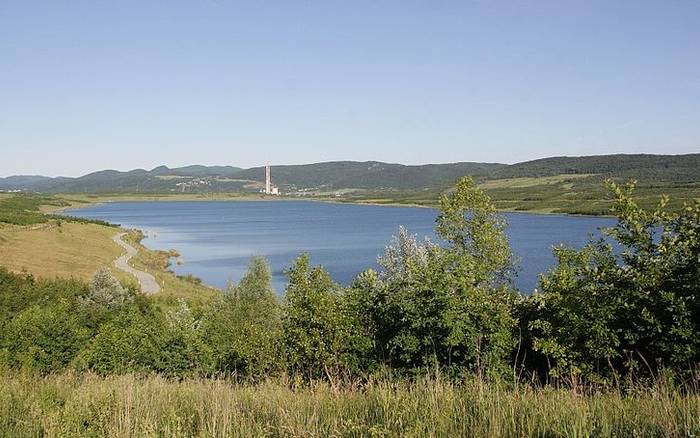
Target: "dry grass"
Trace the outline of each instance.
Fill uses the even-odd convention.
[[[208,301],[219,293],[217,289],[201,284],[196,284],[177,277],[175,274],[167,270],[170,257],[176,254],[164,251],[150,250],[143,246],[140,242],[139,232],[130,231],[124,239],[138,250],[138,254],[128,262],[131,266],[137,269],[153,274],[161,287],[161,291],[153,297],[157,299],[156,300],[167,305],[173,305],[177,303],[177,299],[185,299],[193,305],[197,305],[202,304]]]
[[[526,177],[510,178],[491,180],[486,180],[478,184],[480,188],[484,189],[503,188],[520,188],[536,186],[540,185],[557,184],[572,180],[590,177],[594,174],[562,174],[564,175],[559,175],[544,177]],[[572,188],[570,186],[566,188]]]
[[[43,378],[6,374],[0,376],[0,436],[9,436],[206,437],[302,436],[307,437],[358,436],[560,436],[566,437],[609,436],[651,437],[662,436],[697,436],[700,431],[700,397],[660,387],[640,391],[629,397],[611,392],[582,397],[568,390],[534,390],[528,387],[509,389],[476,381],[469,381],[459,384],[426,379],[415,383],[373,383],[361,388],[334,389],[324,384],[296,388],[282,381],[271,381],[253,385],[236,384],[226,380],[206,379],[172,381],[157,377],[114,376],[104,378],[92,375],[77,376],[68,374]]]
[[[41,278],[76,278],[88,281],[99,268],[107,266],[123,284],[138,284],[134,277],[113,267],[113,261],[123,253],[123,249],[112,241],[112,237],[120,231],[116,228],[92,224],[64,222],[60,225],[54,220],[33,226],[18,226],[4,225],[0,226],[0,265],[17,272],[25,271]],[[176,277],[173,273],[166,271],[168,259],[167,253],[149,250],[136,242],[133,238],[129,242],[139,250],[138,255],[131,260],[130,264],[137,269],[144,270],[155,276],[162,289],[154,298],[166,306],[177,304],[177,298],[185,298],[194,305],[202,304],[217,294],[217,290],[201,285],[197,285]]]
[[[105,265],[111,267],[114,260],[123,252],[112,240],[112,236],[118,231],[114,228],[100,225],[65,222],[50,221],[46,223],[30,226],[4,226],[0,228],[0,264],[14,271],[26,271],[43,278],[68,277],[89,280],[96,271]],[[129,275],[113,269],[120,280],[133,281]]]

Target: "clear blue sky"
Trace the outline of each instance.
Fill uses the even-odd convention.
[[[0,176],[16,174],[77,175],[104,168],[127,169],[200,163],[246,166],[349,159],[417,163],[465,161],[514,162],[549,156],[618,153],[700,153],[700,0],[574,1],[379,1],[175,1],[64,1],[0,0]]]

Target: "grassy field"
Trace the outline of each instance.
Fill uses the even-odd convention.
[[[485,191],[494,201],[497,207],[504,210],[549,213],[598,214],[607,214],[611,205],[611,201],[602,179],[595,177],[586,178],[568,178],[557,181],[547,181],[543,183],[532,181],[530,185],[525,185],[521,178],[516,178],[509,180],[499,180],[500,185],[493,185],[493,181],[485,182]],[[700,199],[700,184],[688,185],[678,185],[670,183],[646,184],[642,183],[637,185],[634,197],[641,207],[652,209],[657,205],[662,195],[668,195],[671,199],[670,208],[680,208],[684,202],[690,202],[696,199]]]
[[[606,215],[612,203],[602,177],[594,175],[558,175],[547,177],[531,178],[531,177],[490,180],[477,180],[478,184],[492,198],[498,209],[505,211],[517,211],[537,213]],[[663,194],[671,197],[670,208],[680,208],[684,202],[691,202],[696,199],[700,199],[700,183],[684,184],[662,182],[660,183],[638,183],[635,198],[643,208],[655,208]],[[412,192],[356,192],[347,194],[334,200],[344,202],[363,202],[381,204],[409,204],[423,206],[435,206],[441,190],[424,190]]]
[[[120,231],[117,227],[49,216],[45,213],[54,213],[60,209],[82,205],[90,201],[82,199],[69,199],[58,197],[32,196],[0,196],[0,265],[17,272],[25,271],[42,278],[62,277],[89,280],[98,269],[107,266],[122,283],[137,285],[136,278],[113,267],[113,261],[124,252],[111,238]],[[131,232],[129,236],[130,243],[138,249],[140,253],[129,262],[133,267],[153,274],[162,288],[155,300],[167,306],[178,304],[176,299],[183,298],[195,305],[201,304],[217,294],[216,290],[188,279],[179,278],[167,269],[170,253],[150,250],[141,245],[137,233]]]
[[[316,437],[355,436],[397,437],[408,436],[500,436],[582,437],[589,436],[670,437],[697,436],[700,432],[700,397],[660,387],[639,391],[633,394],[604,393],[582,396],[571,391],[554,389],[534,390],[526,386],[515,389],[473,381],[457,384],[433,380],[424,380],[413,383],[371,383],[361,387],[335,389],[325,384],[297,387],[278,381],[249,385],[214,379],[170,380],[155,376],[139,377],[134,376],[56,375],[43,378],[7,373],[0,376],[0,437],[56,436],[157,437],[224,437],[293,436]]]
[[[112,240],[118,229],[101,225],[63,222],[50,221],[46,223],[30,226],[0,225],[0,264],[14,271],[27,271],[37,276],[46,278],[63,277],[73,277],[88,281],[96,271],[105,265],[111,267],[114,260],[123,252]],[[134,281],[132,277],[113,268],[114,275],[125,282]]]
[[[138,255],[130,260],[129,264],[133,267],[153,274],[161,287],[161,291],[153,297],[158,301],[167,305],[175,305],[180,298],[185,299],[192,305],[202,304],[217,295],[219,290],[197,282],[195,278],[180,278],[168,270],[169,259],[178,253],[174,251],[160,251],[147,249],[140,243],[143,237],[140,232],[131,230],[124,239],[138,250]]]
[[[136,280],[130,275],[113,267],[113,261],[124,252],[111,238],[120,231],[113,227],[91,224],[64,222],[59,226],[55,220],[32,226],[22,226],[0,225],[0,265],[17,272],[25,271],[42,278],[71,277],[87,280],[101,267],[107,266],[123,284],[136,284]],[[166,269],[170,255],[166,252],[149,250],[138,243],[133,231],[129,240],[140,252],[128,263],[137,269],[144,270],[154,275],[162,288],[155,298],[159,302],[165,305],[175,305],[178,298],[186,299],[194,305],[201,304],[218,293],[215,289],[180,278]]]
[[[485,190],[504,188],[516,188],[531,187],[547,185],[554,185],[563,184],[562,188],[569,188],[573,187],[573,183],[578,180],[592,176],[589,174],[579,174],[575,175],[559,175],[543,177],[522,177],[499,179],[481,181],[479,187]]]

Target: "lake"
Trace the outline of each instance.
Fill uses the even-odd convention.
[[[191,201],[155,202],[112,202],[68,211],[70,215],[104,220],[124,226],[143,230],[147,236],[142,243],[150,249],[177,249],[185,264],[171,267],[177,274],[191,274],[214,286],[224,287],[231,281],[238,281],[245,270],[252,255],[263,255],[270,262],[275,290],[282,293],[286,282],[284,271],[301,252],[309,252],[312,264],[322,264],[339,283],[348,284],[356,274],[369,267],[376,267],[376,259],[402,224],[412,233],[434,238],[433,231],[437,210],[425,208],[323,203],[310,201]],[[519,258],[516,285],[522,292],[529,293],[537,287],[538,274],[551,268],[555,262],[551,246],[563,243],[578,247],[586,243],[590,235],[599,235],[599,228],[613,225],[615,221],[611,218],[515,213],[503,213],[508,225],[507,231],[514,254]]]

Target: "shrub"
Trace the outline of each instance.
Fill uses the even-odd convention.
[[[561,247],[556,249],[557,266],[541,279],[542,294],[531,299],[535,315],[529,326],[532,332],[533,348],[551,360],[551,374],[586,378],[608,382],[619,374],[656,373],[660,367],[669,366],[679,369],[700,362],[697,334],[700,329],[700,202],[689,204],[678,213],[669,213],[665,208],[669,200],[664,198],[654,211],[642,210],[633,199],[634,183],[622,188],[609,181],[610,189],[615,199],[613,211],[618,218],[618,224],[605,232],[616,244],[602,240],[591,242],[581,250]]]
[[[323,377],[333,379],[342,368],[342,357],[345,347],[347,324],[343,317],[341,302],[340,287],[332,281],[328,273],[320,266],[310,268],[308,254],[299,256],[287,273],[289,280],[285,296],[283,325],[284,333],[284,342],[289,372],[309,379]]]
[[[87,307],[108,308],[115,308],[127,303],[133,302],[133,294],[122,286],[116,278],[112,276],[108,268],[104,267],[95,273],[90,283],[87,295],[80,300],[82,305]]]
[[[73,359],[89,339],[89,332],[83,325],[74,307],[65,302],[43,306],[32,306],[23,311],[4,327],[1,348],[4,352],[3,356],[9,366],[37,372],[44,374],[65,368]]]
[[[479,373],[500,374],[506,370],[507,359],[514,345],[512,333],[515,324],[507,282],[511,263],[510,249],[503,231],[504,225],[489,198],[480,191],[468,177],[458,183],[455,193],[441,197],[441,208],[437,223],[437,234],[446,243],[443,248],[428,241],[420,243],[402,228],[379,260],[382,270],[378,275],[369,270],[356,279],[347,294],[348,305],[359,318],[359,326],[364,328],[364,335],[373,340],[368,344],[376,361],[397,369],[410,370],[436,366],[456,370],[469,369]]]
[[[213,304],[204,321],[203,331],[205,339],[212,351],[215,370],[226,373],[233,373],[246,377],[258,377],[272,373],[281,368],[281,311],[279,302],[271,286],[271,273],[267,263],[262,257],[253,257],[247,272],[238,285],[232,285],[225,296]]]

